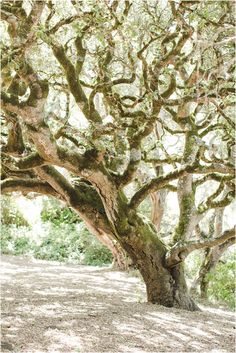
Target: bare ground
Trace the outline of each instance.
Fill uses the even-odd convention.
[[[2,256],[1,262],[2,276],[2,352],[31,353],[48,352],[52,353],[89,352],[129,353],[164,352],[234,352],[234,335],[235,331],[234,314],[228,311],[203,307],[203,312],[193,313],[175,309],[169,309],[159,306],[145,303],[145,292],[144,287],[139,278],[106,268],[67,265],[53,262],[33,260],[10,256]]]

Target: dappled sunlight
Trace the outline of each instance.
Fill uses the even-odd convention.
[[[61,304],[57,303],[52,303],[54,304],[47,304],[36,307],[35,308],[34,304],[30,305],[21,306],[20,311],[27,313],[30,313],[30,315],[36,316],[38,315],[47,317],[48,316],[55,316],[57,311],[58,311],[62,308]]]
[[[43,290],[42,289],[34,290],[34,293],[47,296],[53,295],[69,294],[74,293],[72,294],[79,293],[85,293],[85,290],[81,289],[68,289],[61,287],[51,287]]]
[[[139,278],[135,277],[129,277],[129,283],[127,283],[128,282],[124,279],[128,277],[127,273],[113,271],[111,272],[106,272],[104,275],[105,278],[107,279],[111,279],[116,282],[119,281],[123,282],[128,284],[126,285],[130,285],[132,283],[140,283],[140,282]]]
[[[64,348],[72,349],[76,349],[79,351],[81,345],[80,340],[73,332],[69,331],[68,333],[60,332],[60,330],[56,329],[49,329],[44,335],[45,337],[49,339],[50,344],[49,342],[48,351],[53,352],[57,349],[66,349]]]
[[[176,309],[158,306],[145,303],[145,292],[143,284],[140,279],[127,273],[85,266],[56,265],[41,261],[30,261],[13,257],[3,256],[2,275],[10,271],[10,278],[3,279],[2,322],[3,341],[6,347],[13,347],[17,353],[72,352],[107,352],[111,353],[126,352],[136,353],[157,352],[202,352],[206,351],[217,352],[228,352],[224,348],[226,342],[233,347],[233,337],[234,316],[232,312],[208,308],[201,312],[192,313]]]
[[[207,306],[204,308],[208,310],[207,311],[216,315],[222,315],[227,316],[232,318],[232,311],[230,311],[226,309],[226,311],[224,308],[224,310],[212,307]]]
[[[172,332],[172,335],[176,337],[177,339],[181,341],[188,342],[189,340],[188,336],[186,336],[186,335],[179,332]],[[167,336],[166,334],[165,336]]]
[[[148,344],[153,347],[161,345],[166,345],[166,341],[168,338],[168,342],[175,342],[175,349],[179,349],[181,351],[183,348],[183,344],[188,344],[188,350],[190,351],[194,350],[199,351],[203,351],[210,340],[215,340],[215,345],[221,345],[221,339],[217,340],[215,336],[216,333],[220,335],[215,329],[210,332],[206,331],[205,324],[202,323],[198,324],[196,320],[189,319],[184,325],[180,322],[184,319],[179,315],[177,320],[174,318],[178,315],[171,315],[169,312],[165,313],[163,311],[162,315],[154,315],[157,313],[150,313],[150,315],[144,315],[138,326],[136,321],[134,325],[131,318],[128,319],[127,323],[113,322],[116,327],[117,332],[119,332],[123,335],[131,335],[145,344],[147,337],[147,329],[149,333]],[[170,325],[173,328],[170,330]],[[197,345],[194,343],[197,342]]]

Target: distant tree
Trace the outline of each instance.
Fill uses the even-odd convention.
[[[235,67],[234,48],[234,3],[230,1],[178,1],[136,0],[108,1],[104,0],[3,1],[1,7],[3,33],[2,48],[2,67],[3,91],[1,96],[3,124],[2,133],[2,193],[19,191],[25,194],[31,192],[50,195],[63,201],[77,212],[92,232],[99,237],[107,237],[130,257],[139,270],[146,284],[148,301],[170,307],[178,307],[190,310],[198,310],[197,306],[188,294],[183,265],[185,259],[192,251],[222,244],[234,238],[234,228],[223,231],[213,239],[196,238],[195,228],[210,210],[224,207],[232,202],[234,194],[234,175],[233,156],[234,150],[233,123],[234,103],[233,72]],[[159,220],[150,221],[139,214],[138,207],[150,195],[157,195],[159,200],[166,190],[177,193],[180,211],[178,221],[167,241],[158,234]],[[137,173],[148,169],[148,176],[136,190]],[[201,203],[197,201],[198,190],[205,186],[205,196]],[[175,147],[170,148],[173,140],[177,141]],[[133,186],[133,195],[126,191]],[[80,123],[82,115],[85,125]]]

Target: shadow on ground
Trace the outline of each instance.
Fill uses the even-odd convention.
[[[203,312],[192,313],[145,303],[145,290],[140,280],[127,274],[108,269],[84,266],[63,265],[46,261],[30,260],[9,256],[2,256],[1,262],[2,286],[2,352],[32,353],[41,352],[59,353],[82,352],[136,353],[155,352],[234,352],[234,316],[232,312],[205,308]]]

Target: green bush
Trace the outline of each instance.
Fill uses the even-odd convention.
[[[2,225],[1,228],[1,252],[6,254],[21,255],[27,254],[31,249],[32,245],[32,243],[28,234],[30,232],[30,228],[26,227],[21,227]]]
[[[49,260],[62,261],[80,262],[81,254],[82,250],[79,244],[79,234],[74,225],[66,224],[62,224],[59,226],[51,223],[47,223],[44,227],[45,228],[44,235],[40,240],[40,242],[36,245],[35,243],[33,250],[34,257],[41,259]]]
[[[29,255],[39,259],[70,262],[91,265],[104,265],[112,262],[112,253],[103,245],[87,230],[79,216],[72,210],[66,207],[60,202],[54,199],[48,198],[43,201],[43,207],[41,213],[42,229],[37,235],[37,230],[30,228],[27,223],[21,215],[16,206],[12,197],[4,197],[2,207],[3,214],[2,217],[1,240],[1,252],[6,254],[19,255]]]
[[[48,200],[44,200],[42,212],[41,210],[41,220],[44,222],[50,222],[54,224],[55,225],[60,226],[62,223],[73,224],[81,222],[81,220],[77,214],[71,209],[65,206],[56,200],[52,199],[46,199]]]
[[[35,253],[36,257],[45,259],[63,261],[66,259],[73,262],[79,262],[88,265],[101,265],[113,262],[112,261],[112,253],[104,246],[87,230],[82,221],[76,213],[56,200],[48,199],[44,201],[43,209],[41,213],[41,218],[43,222],[48,222],[51,226],[50,234],[46,236],[41,244],[36,248]],[[79,229],[77,232],[75,227],[76,223]]]
[[[11,254],[13,246],[14,239],[13,238],[11,233],[11,229],[10,227],[3,224],[1,226],[1,239],[0,237],[1,243],[1,252],[7,254]]]
[[[85,227],[84,225],[81,225],[80,230],[80,234],[79,243],[81,247],[83,254],[83,263],[87,265],[100,265],[107,264],[111,263],[113,258],[111,253],[110,250],[103,245],[92,235],[89,232]]]
[[[235,255],[231,255],[228,251],[222,259],[216,266],[214,270],[213,270],[207,275],[206,279],[209,283],[207,291],[207,297],[210,302],[214,302],[223,303],[232,308],[235,306]],[[187,258],[185,262],[185,267],[187,279],[192,282],[195,278],[198,272],[202,262],[204,255],[204,250],[191,253]],[[196,292],[195,295],[199,295]]]
[[[235,306],[235,262],[236,258],[235,254],[229,258],[226,263],[219,262],[216,267],[212,272],[208,274],[209,285],[208,290],[208,294],[209,298],[221,302],[225,302],[229,307],[234,308]]]
[[[112,255],[110,251],[104,246],[100,244],[94,244],[87,248],[86,248],[83,254],[84,254],[84,258],[83,263],[87,265],[91,265],[98,266],[106,264],[110,264],[112,261]]]
[[[25,226],[29,226],[28,222],[26,220],[23,216],[22,214],[17,207],[12,196],[2,196],[1,203],[1,224],[6,225],[14,225],[18,227]]]
[[[14,254],[17,255],[22,255],[29,252],[28,251],[31,249],[31,243],[29,238],[24,236],[23,236],[16,238],[14,244]]]
[[[48,260],[67,261],[89,265],[101,265],[113,262],[112,261],[112,256],[109,250],[104,246],[92,235],[89,232],[83,224],[79,224],[79,229],[73,224],[62,224],[59,226],[48,223],[49,228],[48,233],[39,244],[34,247],[34,256],[37,258]]]
[[[35,230],[29,228],[2,225],[1,248],[2,253],[16,255],[29,255],[39,259],[76,263],[90,265],[104,265],[112,262],[112,253],[104,246],[92,235],[88,231],[85,226],[81,223],[79,225],[62,223],[61,226],[48,222],[43,225],[43,230],[41,230],[41,234],[35,234]]]

